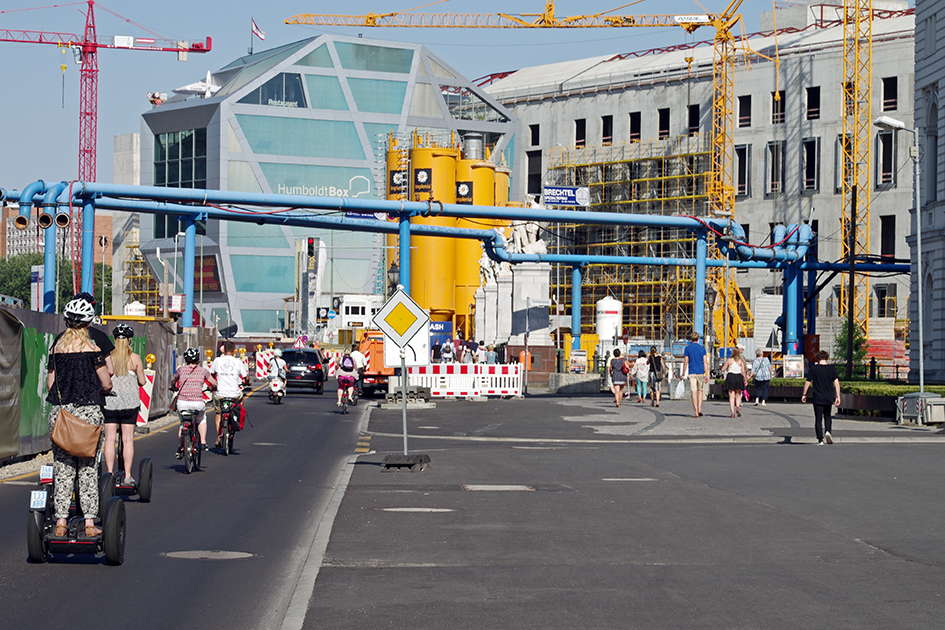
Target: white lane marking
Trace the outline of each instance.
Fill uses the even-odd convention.
[[[611,482],[647,482],[658,481],[658,479],[652,478],[602,478],[602,481]]]
[[[27,486],[35,486],[37,481],[0,481],[3,485]]]
[[[278,443],[252,443],[252,445],[259,446],[283,446],[286,444]]]
[[[458,511],[454,509],[438,508],[406,507],[402,507],[400,508],[379,508],[379,511],[405,513],[448,513]]]
[[[462,486],[464,490],[469,491],[534,491],[533,487],[526,485],[493,485],[471,484],[467,484]]]

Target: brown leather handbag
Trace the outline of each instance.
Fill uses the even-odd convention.
[[[97,453],[102,427],[89,424],[63,407],[61,407],[55,418],[53,429],[50,436],[53,443],[66,452],[78,458],[94,458]],[[62,398],[58,386],[58,379],[59,375],[57,372],[56,379],[57,394],[61,406]]]

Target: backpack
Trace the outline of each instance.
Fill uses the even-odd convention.
[[[344,370],[349,371],[355,369],[355,363],[353,359],[350,355],[347,355],[342,358],[341,362],[341,366]]]
[[[452,342],[448,341],[442,345],[441,349],[441,353],[443,357],[447,358],[451,358],[453,354],[453,346]]]

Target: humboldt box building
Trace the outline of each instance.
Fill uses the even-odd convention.
[[[385,197],[387,136],[415,133],[461,137],[471,131],[482,135],[488,149],[512,163],[516,123],[512,114],[422,46],[324,35],[238,59],[211,75],[209,84],[178,94],[141,116],[141,183],[159,186],[205,188],[246,192],[380,199]],[[329,293],[383,293],[390,262],[385,259],[384,238],[378,235],[217,221],[198,224],[195,300],[207,324],[234,320],[242,333],[268,333],[283,329],[284,300],[297,292],[297,243],[316,236],[322,246],[319,304],[331,304]],[[163,278],[163,261],[175,255],[175,236],[183,227],[172,217],[140,215],[140,248],[156,278]],[[180,263],[168,265],[177,292],[182,292]]]

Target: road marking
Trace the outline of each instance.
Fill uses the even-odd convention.
[[[424,508],[416,507],[412,508],[408,507],[404,507],[400,508],[379,508],[379,511],[406,513],[445,513],[458,511],[456,509],[436,508]]]
[[[31,486],[35,485],[35,482],[27,481],[14,481],[6,480],[1,482],[7,485],[27,486]],[[35,474],[37,473],[32,473]]]
[[[462,486],[465,491],[498,491],[502,492],[515,491],[534,491],[533,487],[526,485],[495,485],[473,484],[467,484]]]
[[[283,446],[286,444],[278,443],[253,443],[253,445],[258,446]]]
[[[602,481],[609,482],[649,482],[658,481],[658,479],[652,478],[603,478]]]

